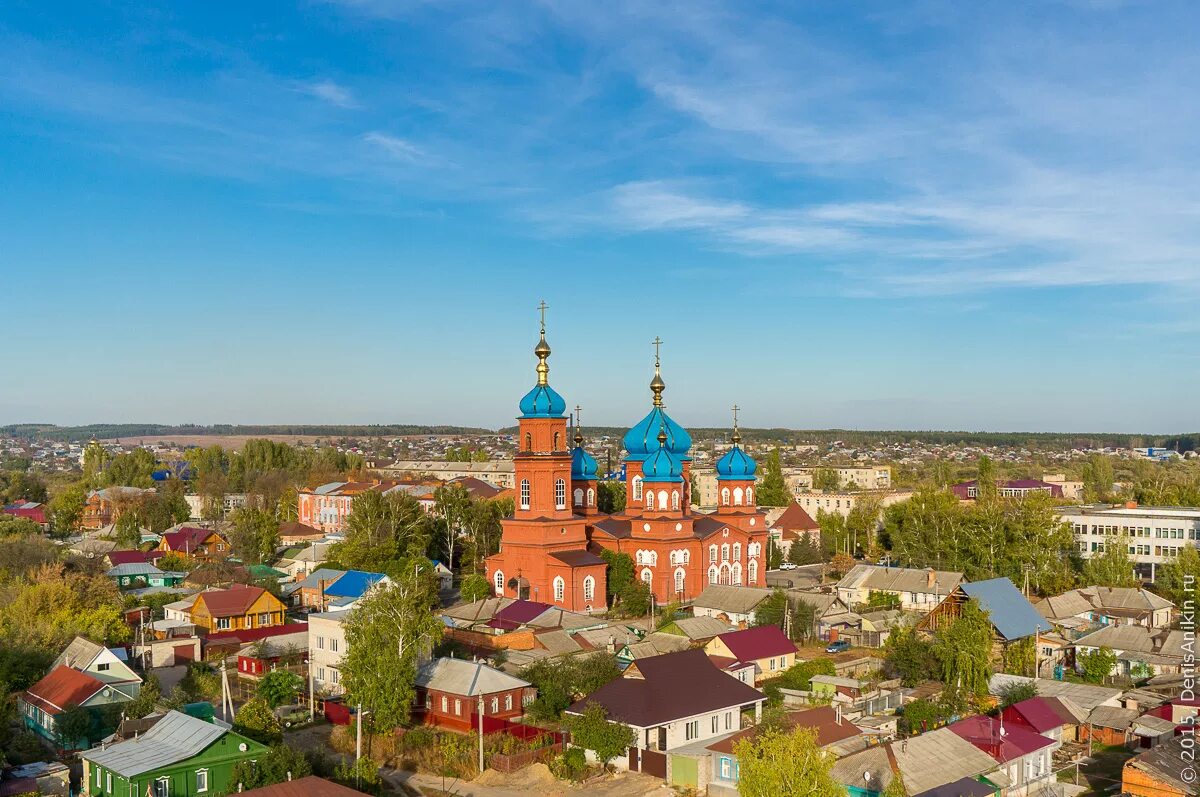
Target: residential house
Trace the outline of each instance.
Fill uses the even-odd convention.
[[[802,539],[807,539],[819,547],[820,543],[820,526],[797,502],[793,501],[768,528],[769,535],[778,549],[787,557],[793,544]]]
[[[708,642],[704,649],[715,665],[724,670],[742,671],[753,664],[753,683],[757,684],[764,680],[781,674],[796,662],[796,646],[777,625],[765,625],[719,635]]]
[[[1034,605],[1044,617],[1060,625],[1079,620],[1092,627],[1099,625],[1139,625],[1154,629],[1170,627],[1174,604],[1166,599],[1145,589],[1091,586],[1071,590],[1060,595],[1046,598]]]
[[[123,691],[118,684],[108,683],[90,672],[85,672],[60,663],[53,667],[49,673],[17,697],[18,713],[22,716],[25,727],[65,750],[86,748],[111,732],[113,728],[105,723],[110,718],[104,708],[111,705],[127,702],[132,699],[127,690]],[[88,709],[92,720],[90,730],[82,738],[63,738],[57,721],[63,714],[75,709]]]
[[[784,716],[783,723],[790,728],[810,728],[815,730],[818,747],[837,757],[866,748],[866,740],[861,729],[844,717],[839,709],[829,706],[821,706],[800,711],[790,712]],[[752,727],[729,735],[704,747],[708,754],[700,766],[707,764],[707,794],[711,797],[738,797],[737,785],[740,774],[740,766],[734,748],[739,741],[753,739],[759,731],[759,727]],[[690,783],[686,776],[691,772],[687,765],[680,767],[680,757],[672,754],[672,783],[676,786],[699,789],[700,783]]]
[[[246,585],[236,585],[228,589],[205,591],[197,595],[189,610],[189,621],[198,628],[210,633],[280,626],[285,623],[286,607],[280,600],[263,588]]]
[[[237,762],[257,759],[268,751],[264,745],[215,724],[172,710],[143,734],[117,743],[85,751],[80,754],[83,764],[82,792],[90,797],[125,797],[132,795],[155,797],[171,797],[207,794],[222,795],[236,792],[237,786],[230,777]]]
[[[819,674],[811,677],[811,691],[814,695],[833,700],[839,696],[852,701],[862,697],[867,682],[860,679],[834,675]]]
[[[658,629],[662,632],[683,636],[692,642],[701,643],[706,643],[714,637],[735,630],[727,623],[712,617],[693,617],[679,618]]]
[[[52,663],[51,667],[66,666],[89,675],[118,690],[131,699],[137,697],[143,680],[129,665],[123,648],[111,649],[80,636],[76,636]]]
[[[331,606],[349,607],[365,596],[368,592],[378,586],[391,583],[386,574],[354,570],[349,570],[325,587],[325,595]]]
[[[1074,742],[1078,740],[1078,727],[1086,723],[1087,713],[1066,698],[1039,695],[1002,708],[1001,715],[1007,727],[1020,727],[1054,740]]]
[[[1000,765],[1008,780],[1007,797],[1019,797],[1036,794],[1041,788],[1055,781],[1052,757],[1054,751],[1061,747],[1062,742],[1020,726],[1005,727],[1002,720],[984,715],[979,715],[966,718],[950,725],[948,729],[989,755]]]
[[[329,608],[331,601],[324,590],[348,571],[322,567],[313,571],[302,579],[283,586],[282,591],[292,607],[320,611]]]
[[[453,571],[440,561],[435,560],[431,560],[431,564],[433,569],[434,574],[438,581],[439,589],[445,591],[452,589],[454,576]]]
[[[666,751],[741,729],[741,711],[753,710],[757,719],[767,697],[755,688],[730,676],[715,666],[702,649],[690,649],[634,661],[619,678],[606,684],[568,708],[567,713],[579,715],[590,702],[604,706],[610,719],[627,725],[636,731],[635,746],[630,748],[628,760],[616,764],[666,778]]]
[[[868,605],[884,608],[889,606],[872,602],[872,595],[889,596],[900,609],[928,612],[963,583],[963,574],[959,572],[879,566],[867,564],[857,564],[837,584],[836,589],[839,599],[853,611]]]
[[[116,567],[125,564],[152,564],[165,553],[158,550],[146,551],[136,550],[111,550],[104,556],[110,567]]]
[[[97,530],[115,523],[124,509],[133,505],[144,497],[157,492],[152,488],[140,488],[120,486],[115,486],[97,490],[90,491],[86,497],[79,525],[83,530]]]
[[[321,567],[328,557],[332,542],[314,542],[303,546],[292,546],[283,551],[274,565],[296,579],[303,579]]]
[[[1124,765],[1122,773],[1121,793],[1135,797],[1196,797],[1200,790],[1192,769],[1190,778],[1183,762],[1190,759],[1192,752],[1191,737],[1180,736],[1169,742],[1137,755],[1127,761]]]
[[[690,649],[691,641],[685,636],[663,632],[654,632],[634,641],[628,641],[619,647],[615,656],[618,667],[624,670],[636,660],[650,658]],[[734,676],[747,683],[753,683],[753,665],[746,665],[747,671]]]
[[[341,681],[341,663],[347,651],[347,645],[343,622],[351,615],[351,611],[313,612],[307,615],[308,625],[308,666],[314,690],[322,695],[340,695],[344,690]]]
[[[918,628],[931,633],[961,616],[962,606],[973,599],[986,611],[993,627],[993,657],[999,659],[1008,645],[1052,629],[1052,624],[1039,614],[1008,578],[998,578],[978,582],[962,583],[956,588],[918,624]]]
[[[772,590],[761,588],[711,584],[692,602],[693,615],[697,617],[713,617],[736,626],[753,625],[755,618],[755,608],[772,594]]]
[[[170,588],[178,586],[183,583],[187,576],[186,572],[172,571],[164,571],[149,563],[124,563],[110,568],[105,575],[116,583],[120,589],[134,589],[148,587],[159,587]]]
[[[205,562],[221,561],[228,557],[231,551],[228,541],[220,534],[213,529],[189,526],[184,526],[175,530],[164,533],[156,549],[165,553],[172,553]]]
[[[290,669],[294,672],[304,673],[302,666],[307,655],[309,635],[308,626],[292,633],[268,637],[242,646],[237,653],[237,672],[240,677],[255,681],[275,669]]]
[[[415,682],[414,712],[424,724],[464,731],[478,729],[480,706],[483,714],[485,732],[489,731],[488,720],[511,720],[519,718],[524,713],[524,706],[536,699],[536,691],[530,683],[482,663],[452,658],[435,658],[423,664],[418,670]]]
[[[1071,647],[1075,653],[1076,668],[1081,669],[1080,657],[1105,647],[1111,650],[1117,656],[1110,674],[1127,676],[1140,674],[1155,675],[1181,673],[1184,664],[1186,635],[1184,631],[1176,629],[1155,629],[1140,625],[1108,626],[1075,640]]]
[[[44,504],[38,502],[24,501],[18,502],[0,507],[0,513],[14,517],[26,519],[38,524],[44,532],[49,529],[48,507]]]
[[[879,797],[896,777],[900,778],[905,792],[913,797],[921,797],[942,787],[954,785],[953,794],[977,796],[989,794],[998,795],[1003,782],[996,760],[946,726],[914,737],[874,746],[860,752],[849,754],[836,761],[831,770],[832,778],[845,787],[849,797]],[[987,782],[988,775],[995,776],[1000,783]]]
[[[1044,697],[1055,697],[1067,704],[1076,715],[1085,717],[1098,706],[1122,707],[1123,690],[1106,686],[1042,678],[1037,679],[1002,673],[997,673],[990,678],[988,688],[990,695],[1000,697],[1009,689],[1016,685],[1034,684],[1037,694]]]
[[[1079,730],[1080,742],[1091,740],[1097,743],[1110,746],[1128,744],[1132,735],[1132,726],[1139,716],[1139,712],[1133,709],[1108,706],[1098,706],[1088,714],[1087,721]]]
[[[301,645],[307,638],[307,622],[292,622],[271,626],[239,629],[206,634],[203,639],[204,655],[210,659],[233,656],[248,645],[258,643],[266,643],[281,639],[290,644]]]
[[[352,510],[353,498],[367,492],[387,493],[400,484],[396,480],[367,482],[363,481],[325,483],[311,490],[305,490],[298,493],[298,522],[326,533],[344,533],[346,522]]]
[[[291,521],[280,524],[279,533],[280,542],[284,545],[306,544],[322,540],[326,535],[324,531],[297,521]]]

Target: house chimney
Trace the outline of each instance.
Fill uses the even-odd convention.
[[[927,570],[927,586],[930,590],[935,587],[937,580],[935,571],[932,567]]]
[[[842,724],[842,708],[840,704],[835,705],[835,713],[836,721],[839,726]]]

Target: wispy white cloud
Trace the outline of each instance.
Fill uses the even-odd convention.
[[[360,107],[359,103],[352,92],[347,88],[331,80],[326,79],[309,83],[300,84],[301,91],[335,106],[346,109],[354,109]]]
[[[428,155],[423,149],[404,139],[389,134],[373,131],[362,135],[364,141],[378,148],[392,158],[412,163],[416,163],[427,159]]]

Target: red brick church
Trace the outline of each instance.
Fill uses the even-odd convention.
[[[517,495],[514,516],[504,520],[500,552],[487,559],[487,571],[496,595],[540,601],[581,613],[606,609],[606,564],[599,554],[602,548],[627,553],[634,561],[636,574],[650,586],[658,603],[693,600],[709,584],[765,586],[767,525],[754,500],[756,464],[741,448],[735,417],[733,448],[718,461],[719,506],[713,513],[694,513],[690,501],[691,436],[665,412],[660,362],[656,351],[651,410],[623,438],[627,500],[624,511],[609,516],[597,510],[597,462],[586,450],[579,430],[569,442],[564,399],[549,385],[548,347],[543,319],[540,340],[535,348],[537,383],[521,401],[515,472]]]

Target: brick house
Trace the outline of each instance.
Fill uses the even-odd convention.
[[[230,552],[230,546],[227,540],[213,529],[185,526],[164,534],[157,548],[164,553],[172,553],[202,561],[218,561],[226,559]]]
[[[704,650],[717,666],[727,670],[732,669],[741,670],[753,664],[754,684],[778,675],[796,663],[796,645],[791,642],[778,626],[766,625],[722,634],[710,640],[705,646]]]
[[[528,683],[482,663],[450,658],[437,658],[426,663],[419,669],[415,683],[416,689],[414,713],[424,724],[469,732],[477,726],[479,701],[483,701],[483,714],[485,719],[514,720],[522,716],[525,704],[536,698],[536,690]]]

